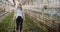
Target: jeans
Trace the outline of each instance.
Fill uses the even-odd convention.
[[[21,32],[22,28],[22,26],[23,20],[21,16],[18,16],[16,20],[16,30],[19,30],[20,29],[20,32]],[[21,28],[19,28],[19,27],[20,27]]]

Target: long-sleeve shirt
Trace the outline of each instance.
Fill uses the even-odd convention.
[[[16,9],[14,14],[14,18],[17,19],[18,16],[20,16],[24,19],[25,18],[24,15],[24,10],[21,11],[20,9]]]

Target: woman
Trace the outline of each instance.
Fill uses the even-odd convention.
[[[19,25],[20,27],[20,32],[21,32],[22,28],[22,25],[24,17],[24,11],[22,9],[22,5],[20,4],[19,3],[15,11],[14,17],[16,21],[16,29],[18,32],[19,29]]]

